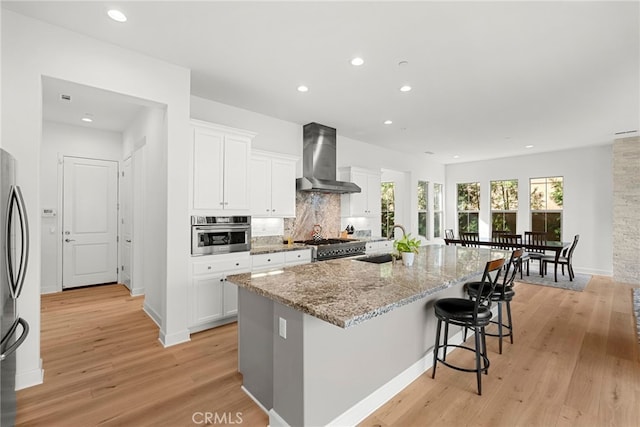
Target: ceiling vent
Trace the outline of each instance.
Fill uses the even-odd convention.
[[[63,102],[71,102],[72,100],[72,99],[71,95],[65,94],[60,94],[60,101]]]

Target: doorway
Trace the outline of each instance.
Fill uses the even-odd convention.
[[[62,235],[63,259],[63,289],[91,285],[116,282],[118,278],[118,163],[113,161],[72,157],[65,156],[63,163],[63,231]]]

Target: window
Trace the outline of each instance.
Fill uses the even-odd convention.
[[[428,205],[427,201],[428,199],[428,182],[424,181],[418,181],[418,234],[423,237],[428,238],[429,229],[428,224],[429,220]]]
[[[394,182],[381,182],[381,233],[382,237],[393,237],[394,216],[395,208],[394,185]]]
[[[479,212],[480,208],[479,204],[480,194],[480,184],[476,182],[474,183],[463,183],[457,185],[458,226],[458,232],[478,232]]]
[[[433,201],[434,223],[434,238],[443,238],[444,236],[443,227],[444,229],[443,214],[443,184],[434,183],[434,197]]]
[[[562,236],[563,185],[563,177],[548,177],[544,178],[530,178],[531,231],[545,232],[547,236],[547,240],[560,241]]]
[[[491,181],[491,216],[492,232],[501,231],[515,233],[517,225],[518,193],[518,180],[505,180],[503,181]]]

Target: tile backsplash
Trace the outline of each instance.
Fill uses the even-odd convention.
[[[290,235],[296,240],[306,240],[311,239],[314,225],[319,224],[322,228],[322,236],[326,238],[332,238],[339,237],[341,228],[340,217],[340,194],[331,194],[327,193],[298,191],[296,194],[296,218],[284,218],[284,236]]]

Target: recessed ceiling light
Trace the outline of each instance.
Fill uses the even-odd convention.
[[[83,117],[81,120],[84,122],[91,123],[93,121],[92,118],[88,117]]]
[[[534,145],[526,145],[525,148],[529,149],[534,147]]]
[[[393,121],[391,120],[385,120],[384,123],[385,125],[389,125],[393,123]]]
[[[455,159],[457,159],[461,156],[457,155],[454,155],[453,158]]]
[[[431,151],[425,151],[424,153],[429,155],[433,155],[435,153]]]
[[[110,9],[107,13],[109,17],[115,21],[120,22],[122,23],[127,21],[127,17],[125,16],[123,12],[120,11],[115,9]]]
[[[398,63],[398,66],[403,67],[407,66],[409,64],[408,61],[403,60]]]
[[[364,64],[364,60],[362,58],[358,57],[351,59],[351,64],[354,66],[360,66]]]
[[[400,88],[401,93],[402,92],[408,92],[412,90],[411,86],[407,85],[405,85]]]
[[[298,86],[297,90],[300,92],[308,92],[309,88],[307,86],[301,85],[299,86]]]

